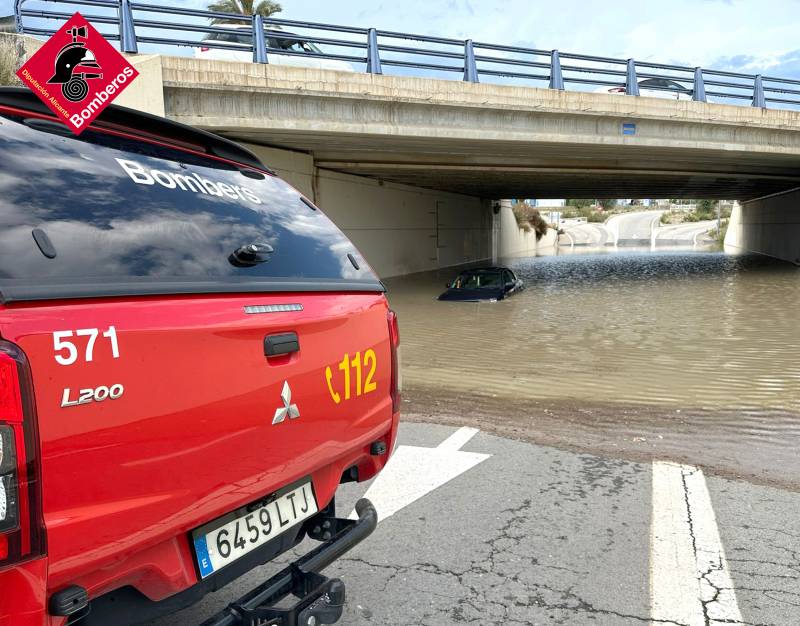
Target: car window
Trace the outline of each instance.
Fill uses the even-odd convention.
[[[270,40],[270,47],[294,52],[305,53],[320,53],[319,49],[307,42],[295,38],[289,39],[275,38]]]
[[[667,81],[670,89],[684,93],[691,93],[691,90],[678,83],[674,81]]]
[[[677,91],[685,93],[690,93],[690,90],[685,87],[678,82],[665,79],[647,79],[641,81],[639,84],[640,88],[650,88],[662,90],[663,89],[668,89],[672,91]]]
[[[473,271],[460,274],[456,280],[451,284],[451,288],[458,289],[474,289],[498,287],[502,286],[501,272],[497,271]]]
[[[238,33],[233,32],[229,33],[211,33],[204,39],[207,41],[215,41],[249,45],[251,44],[252,36],[248,33]]]
[[[668,81],[664,79],[647,79],[640,82],[639,86],[646,88],[666,88],[670,86]]]
[[[377,282],[376,277],[343,233],[321,212],[305,204],[300,194],[281,179],[192,154],[87,130],[79,138],[65,137],[31,128],[20,117],[0,115],[0,291],[32,284],[75,287],[131,281],[147,286],[152,282],[187,281],[199,286],[199,290],[235,290],[276,279],[310,281],[342,280]],[[229,260],[236,251],[249,244],[268,245],[258,263],[246,267]],[[32,235],[34,229],[42,230],[58,255],[48,259]]]
[[[493,272],[491,273],[484,273],[480,275],[481,282],[480,286],[485,288],[492,287],[502,287],[502,281],[500,272]]]

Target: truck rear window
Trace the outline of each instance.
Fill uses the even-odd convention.
[[[41,130],[41,124],[12,115],[0,114],[0,296],[4,301],[112,295],[297,290],[380,290],[380,283],[348,239],[324,214],[303,202],[300,194],[279,178],[190,153],[88,130],[79,139]],[[246,255],[255,244],[258,255]]]

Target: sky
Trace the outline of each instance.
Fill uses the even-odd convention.
[[[530,47],[722,69],[740,70],[746,73],[762,73],[784,77],[800,77],[800,0],[607,0],[601,3],[582,0],[535,1],[528,0],[405,0],[401,2],[384,0],[348,0],[344,2],[320,2],[316,0],[281,0],[284,9],[281,18],[367,27]],[[206,2],[191,0],[184,3],[203,8]]]
[[[482,0],[346,0],[342,2],[321,2],[317,0],[280,0],[284,8],[279,18],[347,25],[479,41],[613,57],[763,74],[800,79],[800,0],[607,0],[601,3],[588,0]],[[208,0],[150,0],[154,3],[205,9]],[[61,10],[66,7],[28,0],[30,6]],[[13,6],[13,0],[0,0],[0,15]]]

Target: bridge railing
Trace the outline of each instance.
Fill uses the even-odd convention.
[[[760,108],[775,105],[794,108],[800,106],[800,80],[703,68],[604,57],[448,38],[426,36],[371,28],[363,28],[190,9],[158,3],[129,0],[15,0],[17,32],[48,37],[77,9],[110,40],[117,41],[122,52],[138,53],[141,46],[155,46],[156,50],[171,47],[231,51],[259,63],[279,62],[293,64],[285,57],[318,58],[323,68],[326,61],[339,61],[335,68],[379,74],[386,73],[458,78],[475,83],[479,81],[540,86],[561,90],[573,85],[576,90],[591,90],[637,96],[644,89],[678,99],[735,103],[744,102]],[[69,5],[69,10],[62,10],[51,5]],[[291,49],[292,44],[301,44],[301,49]]]

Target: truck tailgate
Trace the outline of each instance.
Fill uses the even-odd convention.
[[[186,531],[310,474],[358,446],[366,446],[392,427],[391,356],[385,296],[374,293],[305,293],[290,294],[162,297],[46,303],[0,307],[0,336],[19,345],[26,352],[32,368],[41,440],[43,502],[53,583],[65,581],[88,568],[99,568]],[[299,351],[267,358],[264,338],[296,332]],[[320,508],[333,496],[332,489],[315,485]]]

